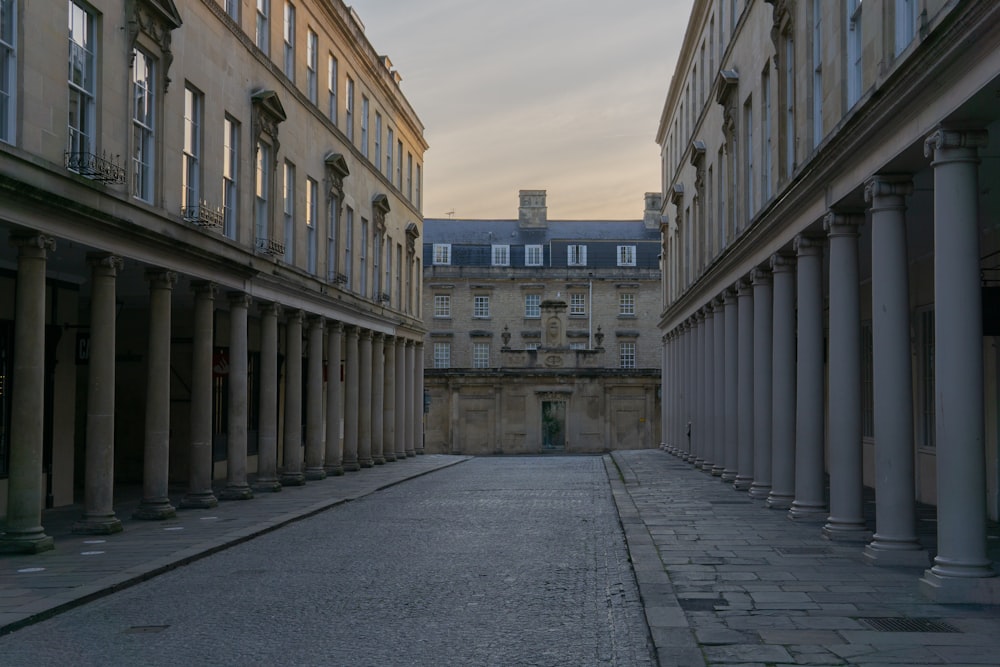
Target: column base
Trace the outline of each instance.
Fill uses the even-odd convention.
[[[325,468],[321,467],[314,468],[307,468],[305,472],[305,479],[309,481],[317,481],[325,479],[327,475]]]
[[[762,500],[766,500],[771,492],[771,488],[770,485],[765,485],[754,482],[750,487],[748,493],[751,498]]]
[[[232,500],[248,500],[253,498],[253,490],[247,485],[235,486],[227,486],[220,492],[219,499],[227,501]]]
[[[259,479],[254,483],[252,487],[255,492],[272,493],[282,491],[282,486],[279,480],[275,478],[271,479]]]
[[[371,459],[364,459],[359,461],[360,468],[372,468],[374,465],[374,461]]]
[[[373,461],[376,466],[385,464],[385,458],[381,456],[374,456]]]
[[[351,462],[343,462],[343,470],[346,472],[358,472],[361,468],[360,464],[356,461]]]
[[[398,459],[396,459],[396,455],[394,453],[390,453],[385,456],[385,462],[388,463],[394,462]]]
[[[866,562],[871,565],[876,566],[901,567],[911,567],[925,569],[930,565],[930,555],[914,541],[910,547],[898,547],[886,548],[879,546],[877,536],[875,541],[865,546],[863,554]]]
[[[710,471],[713,476],[722,476],[724,472],[724,466],[720,465],[713,465]]]
[[[723,470],[721,474],[721,481],[725,483],[732,483],[736,481],[737,475],[737,471],[727,470]]]
[[[752,485],[752,478],[745,476],[736,475],[738,476],[733,480],[733,485],[736,490],[743,491],[749,491]]]
[[[854,543],[868,543],[871,539],[871,533],[866,527],[864,522],[853,523],[836,521],[829,521],[822,529],[822,534],[824,538],[832,541]]]
[[[169,499],[156,499],[154,500],[143,500],[132,515],[132,518],[142,520],[162,520],[176,517],[176,509],[170,504]]]
[[[302,472],[284,472],[280,478],[280,482],[283,487],[288,486],[300,486],[305,485],[306,481],[305,476]]]
[[[406,456],[409,457],[414,457],[417,455],[416,454],[415,450],[406,450]]]
[[[54,539],[50,536],[46,535],[41,527],[36,528],[38,529],[21,532],[8,531],[0,536],[0,554],[35,554],[54,549]]]
[[[798,501],[793,501],[788,514],[788,518],[795,521],[810,522],[824,521],[828,518],[829,512],[825,505]]]
[[[988,574],[977,577],[965,577],[943,576],[937,574],[931,569],[925,571],[923,576],[919,581],[919,587],[922,594],[937,603],[963,603],[996,605],[1000,604],[1000,579],[995,576],[991,568]]]
[[[785,510],[790,509],[794,500],[794,496],[782,494],[777,494],[772,491],[768,496],[765,505],[768,509]]]
[[[123,528],[121,521],[113,514],[108,515],[90,516],[86,515],[72,525],[71,532],[75,534],[100,535],[107,535],[122,532]]]
[[[189,493],[183,498],[179,506],[182,509],[210,509],[218,506],[218,500],[211,491],[196,493]]]
[[[324,469],[328,477],[331,476],[344,476],[344,469],[342,465],[333,465],[331,466],[325,466]]]
[[[425,452],[423,448],[416,450],[416,454],[419,456],[421,456],[425,454]]]

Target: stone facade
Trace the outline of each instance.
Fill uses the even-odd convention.
[[[424,312],[428,335],[425,346],[425,382],[427,393],[427,451],[473,453],[600,452],[612,449],[656,446],[659,420],[659,339],[655,326],[658,307],[658,195],[647,200],[657,212],[644,221],[548,221],[545,190],[521,190],[518,220],[426,220],[424,247]]]
[[[0,232],[10,240],[0,252],[0,510],[7,515],[0,550],[33,551],[51,547],[40,521],[40,508],[84,502],[80,532],[113,532],[121,528],[114,512],[115,484],[143,484],[142,519],[171,516],[168,482],[187,489],[181,507],[208,507],[217,502],[212,483],[226,481],[222,498],[244,499],[265,490],[344,470],[344,461],[381,462],[419,452],[420,354],[424,333],[419,304],[423,126],[400,89],[400,74],[368,41],[357,15],[340,0],[251,3],[227,0],[105,0],[57,2],[0,1],[0,191]],[[364,433],[352,425],[374,403],[367,398],[350,408],[364,374],[372,396],[385,400],[376,428]]]
[[[937,505],[938,555],[922,580],[922,590],[940,601],[999,601],[1000,593],[986,549],[985,524],[998,517],[997,358],[998,199],[988,185],[1000,177],[994,156],[1000,148],[1000,108],[994,103],[1000,70],[1000,5],[985,2],[776,0],[728,2],[698,0],[694,4],[678,66],[669,90],[657,136],[663,160],[664,272],[660,326],[664,342],[664,446],[799,521],[818,521],[828,539],[855,540],[875,565],[931,565],[916,542],[915,500]],[[874,537],[861,517],[863,486],[874,487],[878,502]]]

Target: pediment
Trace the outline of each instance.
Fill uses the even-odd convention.
[[[347,178],[350,174],[346,159],[341,153],[331,153],[326,156],[324,160],[327,171],[337,175],[342,179]]]
[[[286,120],[287,116],[282,104],[277,93],[272,90],[260,90],[251,96],[252,103],[259,112],[267,115],[275,122],[282,122]]]

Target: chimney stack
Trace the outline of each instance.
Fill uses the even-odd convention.
[[[519,190],[519,227],[524,228],[534,228],[541,229],[547,226],[546,190]]]

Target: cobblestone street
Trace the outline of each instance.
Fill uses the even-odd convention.
[[[121,592],[0,638],[3,664],[116,665],[534,665],[654,665],[652,647],[602,458],[478,458],[404,483],[332,509],[198,561]]]

